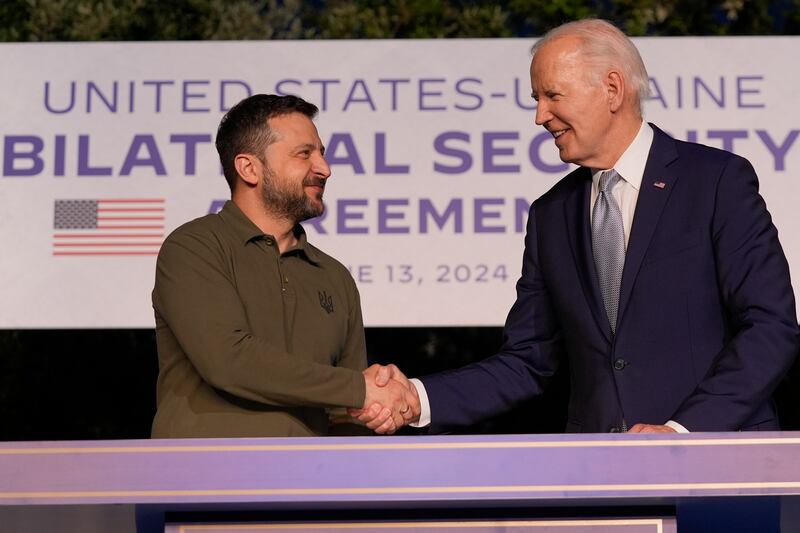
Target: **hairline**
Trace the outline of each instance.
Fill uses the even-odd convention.
[[[600,75],[601,66],[605,71],[619,69],[627,85],[636,93],[637,111],[643,117],[644,102],[649,94],[649,80],[645,65],[638,50],[628,36],[610,22],[600,19],[584,19],[560,25],[552,29],[534,43],[531,49],[532,61],[535,61],[537,52],[547,44],[571,37],[576,39],[579,44],[578,52],[583,60],[594,67],[585,75],[595,83]],[[608,41],[604,43],[602,37],[609,37]]]

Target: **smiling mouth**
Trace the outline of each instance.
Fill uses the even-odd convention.
[[[317,188],[321,191],[324,191],[326,185],[325,180],[313,177],[308,177],[303,182],[303,187],[310,187]]]
[[[557,130],[549,132],[553,135],[553,136],[556,140],[557,139],[566,132],[569,130],[567,129],[563,129],[561,130]]]
[[[318,184],[308,184],[305,186],[311,190],[308,192],[309,196],[319,201],[323,198],[325,186]]]

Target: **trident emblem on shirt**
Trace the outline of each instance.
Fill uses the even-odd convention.
[[[330,315],[334,310],[333,301],[332,296],[327,295],[326,291],[321,291],[323,292],[318,292],[319,299],[321,307]]]

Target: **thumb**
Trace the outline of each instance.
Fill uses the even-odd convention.
[[[378,371],[375,378],[375,384],[380,387],[386,386],[389,382],[392,377],[392,372],[389,366],[381,366]]]

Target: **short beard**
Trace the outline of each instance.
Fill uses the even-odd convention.
[[[280,187],[271,168],[266,164],[263,177],[262,198],[266,209],[280,218],[288,220],[295,224],[322,215],[324,207],[321,193],[318,199],[320,203],[314,203],[304,192],[304,186],[320,185],[324,187],[324,180],[309,175],[303,179],[300,189],[296,191]]]

